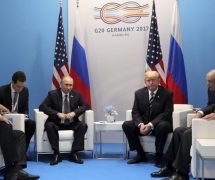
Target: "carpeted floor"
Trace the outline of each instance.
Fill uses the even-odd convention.
[[[148,180],[153,179],[157,180],[160,178],[151,178],[150,175],[151,172],[159,170],[158,168],[154,166],[154,159],[152,154],[147,154],[147,162],[138,164],[128,165],[126,160],[121,158],[119,159],[92,159],[91,154],[83,152],[80,154],[84,161],[84,164],[81,165],[70,162],[67,159],[69,154],[63,154],[63,161],[57,165],[51,167],[49,164],[50,155],[39,155],[39,162],[32,161],[28,162],[28,166],[26,170],[30,173],[40,175],[40,180],[71,180],[69,179],[78,180],[118,180],[122,179],[129,180],[139,179],[144,180]],[[102,149],[106,152],[122,152],[121,147],[116,144],[108,144]],[[29,154],[36,159],[35,155],[32,150]],[[131,157],[135,155],[134,153],[131,153]]]

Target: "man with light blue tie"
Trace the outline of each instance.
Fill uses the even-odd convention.
[[[35,131],[36,126],[34,121],[28,118],[29,108],[28,110],[29,92],[27,87],[25,87],[26,77],[25,73],[21,71],[18,71],[13,74],[12,78],[11,83],[0,87],[0,103],[4,106],[9,109],[10,113],[17,113],[24,114],[26,115],[25,124],[26,147],[26,151],[27,151],[30,143],[30,141]],[[27,157],[28,161],[29,160],[31,158]]]
[[[87,130],[87,125],[83,122],[79,121],[78,117],[84,113],[89,108],[86,102],[84,101],[79,92],[72,90],[73,86],[73,79],[69,76],[64,76],[61,81],[59,89],[50,91],[45,99],[39,107],[40,111],[42,111],[49,116],[45,124],[45,129],[47,133],[49,141],[54,152],[53,156],[50,162],[50,165],[55,165],[62,161],[60,154],[59,147],[59,139],[58,130],[74,130],[74,139],[69,159],[71,161],[79,164],[83,164],[83,160],[79,159],[77,152],[84,150],[84,137]]]

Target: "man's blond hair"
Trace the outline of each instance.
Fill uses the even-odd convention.
[[[151,78],[158,78],[159,80],[159,75],[157,71],[153,71],[149,70],[151,71],[146,71],[145,74],[144,79]]]

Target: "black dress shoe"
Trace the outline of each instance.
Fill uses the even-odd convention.
[[[146,159],[145,154],[138,154],[135,158],[128,161],[127,164],[136,164],[142,162],[146,162]]]
[[[30,174],[23,170],[20,170],[18,173],[18,180],[30,179],[33,180],[39,179],[39,176],[38,175],[34,175]]]
[[[159,171],[151,173],[151,177],[165,177],[173,175],[175,171],[173,168],[170,168],[166,166],[162,168],[159,170]]]
[[[12,164],[11,166],[7,166],[6,169],[6,171],[4,177],[5,180],[17,180],[18,178],[18,172],[23,168],[21,166],[17,165],[13,166]]]
[[[189,180],[189,176],[187,175],[183,175],[179,173],[175,173],[168,179],[171,180]]]
[[[18,173],[17,172],[15,173],[6,173],[4,176],[4,180],[17,180],[18,178]]]
[[[6,173],[7,168],[4,166],[0,168],[0,177],[5,175]]]
[[[61,154],[54,154],[50,162],[50,165],[55,165],[62,161],[62,159],[60,155]]]
[[[76,153],[71,153],[69,159],[69,161],[74,162],[79,164],[83,164],[84,163],[83,160],[82,160],[78,157]]]

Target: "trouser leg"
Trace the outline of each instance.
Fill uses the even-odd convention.
[[[136,152],[140,152],[144,150],[143,149],[140,143],[139,137],[140,133],[139,132],[139,128],[135,126],[134,122],[132,121],[125,121],[122,126],[124,132],[127,138],[129,145],[131,151],[136,150],[138,151]]]
[[[59,140],[58,127],[55,123],[51,122],[46,122],[45,127],[46,132],[47,130],[47,135],[51,146],[55,153],[59,153]]]
[[[163,154],[163,150],[166,142],[167,137],[169,132],[171,132],[171,126],[169,122],[163,121],[161,122],[159,122],[155,128],[155,143],[156,153],[157,155],[161,155]]]
[[[184,174],[188,174],[189,172],[189,165],[191,161],[190,150],[192,143],[192,131],[190,127],[188,130],[187,128],[181,136],[181,141],[176,157],[174,162],[173,165],[178,171]]]
[[[35,121],[28,119],[29,120],[25,121],[25,128],[26,142],[26,150],[27,152],[30,142],[30,141],[35,131],[36,125],[35,126]]]
[[[87,130],[88,127],[86,123],[80,122],[76,122],[74,128],[73,127],[74,135],[74,140],[73,142],[71,151],[74,152],[84,150],[84,140],[85,134]]]

